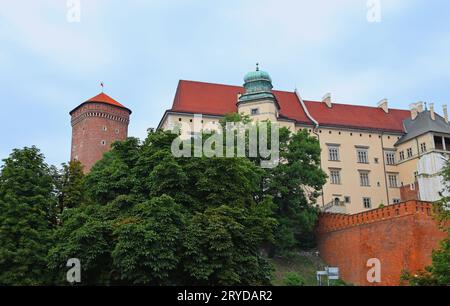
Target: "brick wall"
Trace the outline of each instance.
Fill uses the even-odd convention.
[[[415,183],[403,186],[400,188],[401,200],[403,202],[414,200],[420,200],[419,191],[419,187],[418,182],[415,182]]]
[[[127,110],[101,103],[87,103],[72,113],[72,136],[71,159],[77,159],[83,164],[85,172],[89,172],[93,165],[98,161],[102,159],[105,152],[109,151],[112,143],[118,140],[125,140],[128,134],[129,114]]]
[[[401,273],[403,269],[413,272],[422,269],[431,263],[432,250],[438,247],[439,242],[446,237],[446,233],[441,231],[432,217],[432,204],[425,202],[410,201],[403,203],[354,215],[324,214],[320,216],[317,231],[318,244],[320,255],[329,266],[338,266],[343,280],[356,285],[385,285],[390,286],[399,285]],[[371,269],[367,265],[367,261],[372,258],[378,258],[381,263],[381,283],[370,284],[367,280],[367,272]]]

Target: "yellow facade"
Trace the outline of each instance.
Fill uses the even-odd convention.
[[[440,174],[438,169],[432,174],[418,172],[418,166],[423,157],[434,152],[446,157],[450,152],[450,127],[448,123],[447,109],[444,107],[444,117],[438,116],[431,104],[430,111],[423,107],[423,103],[411,104],[411,116],[398,123],[406,129],[406,123],[410,131],[387,132],[380,129],[366,128],[351,128],[345,125],[326,126],[314,119],[300,96],[296,91],[298,105],[302,108],[310,123],[301,123],[280,115],[280,107],[276,98],[272,93],[271,80],[267,73],[258,70],[245,76],[245,93],[236,95],[237,112],[249,116],[253,122],[269,120],[289,129],[294,132],[304,128],[314,137],[318,138],[321,149],[321,168],[328,175],[328,179],[316,204],[324,210],[352,214],[412,199],[420,199],[420,193],[413,190],[422,178],[423,189],[434,182],[429,178]],[[202,115],[200,124],[193,114],[173,111],[167,111],[158,127],[164,130],[171,129],[177,124],[183,124],[189,132],[194,128],[210,130],[217,126],[222,116]],[[390,111],[387,99],[378,102],[378,109],[388,116]],[[330,111],[334,108],[331,98],[328,94],[322,101]],[[184,133],[183,138],[192,137],[192,132]],[[230,97],[226,101],[233,102]]]
[[[398,176],[400,171],[397,166],[386,165],[384,154],[386,150],[396,151],[394,145],[401,135],[397,134],[389,134],[356,130],[332,128],[320,128],[315,131],[314,126],[296,125],[294,121],[284,120],[278,121],[273,103],[260,103],[247,104],[243,107],[239,107],[239,112],[248,115],[255,121],[271,120],[279,123],[280,127],[286,127],[293,131],[306,128],[312,136],[318,137],[322,149],[321,158],[321,167],[330,177],[330,170],[340,169],[340,184],[331,184],[329,179],[323,190],[323,194],[316,203],[320,206],[328,204],[338,199],[343,204],[346,213],[355,213],[377,207],[382,204],[387,205],[400,200],[399,186],[393,187],[388,184],[388,174],[394,174]],[[188,124],[192,130],[195,119],[193,114],[167,114],[160,127],[164,130],[171,129],[175,124],[180,123]],[[202,115],[202,119],[204,128],[218,123],[221,118]],[[339,159],[335,161],[330,160],[328,146],[337,146],[339,150]],[[359,163],[357,157],[358,148],[363,148],[367,150],[367,163]],[[368,172],[369,186],[361,186],[360,177],[360,172]],[[370,198],[370,206],[364,207],[364,198]],[[259,107],[259,112],[256,116],[251,114],[251,110]]]

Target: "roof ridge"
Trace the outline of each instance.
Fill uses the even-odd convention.
[[[181,79],[179,80],[180,84],[182,82],[196,83],[212,85],[216,85],[230,87],[236,87],[243,88],[243,86],[241,85],[233,85],[218,83],[209,82],[199,81],[189,80]]]
[[[352,104],[347,103],[333,102],[333,105],[338,104],[336,105],[346,106],[359,107],[376,109],[380,109],[379,107],[375,106],[362,105]],[[410,112],[406,109],[394,108],[389,108],[389,110]],[[312,100],[304,99],[304,102],[320,103],[324,103],[321,101],[316,101]]]

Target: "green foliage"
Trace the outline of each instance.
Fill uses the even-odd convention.
[[[307,130],[300,130],[294,133],[286,128],[279,128],[280,163],[276,168],[262,169],[262,175],[259,188],[261,197],[268,196],[272,197],[274,204],[274,213],[279,225],[276,229],[276,238],[270,250],[270,255],[286,255],[300,248],[310,248],[315,246],[313,231],[318,217],[318,211],[313,206],[322,187],[326,182],[326,174],[320,169],[320,156],[321,152],[320,145],[317,139],[309,135]],[[228,114],[220,124],[224,125],[228,122],[238,122],[247,123],[251,120],[246,116],[238,114]],[[262,125],[266,125],[269,132],[273,126],[268,122],[260,122],[257,127],[258,133]],[[260,166],[261,158],[249,158],[256,166]],[[248,136],[247,138],[247,150],[248,148]]]
[[[78,161],[72,161],[67,164],[63,164],[61,170],[55,178],[56,187],[59,192],[58,197],[58,203],[59,213],[61,213],[67,208],[73,208],[78,206],[86,202],[86,195],[84,181],[84,177],[83,168],[82,164]]]
[[[56,244],[49,253],[49,266],[58,276],[59,281],[64,282],[64,265],[68,258],[79,258],[81,262],[83,284],[197,285],[269,285],[272,267],[261,253],[262,246],[269,241],[273,241],[273,231],[276,225],[271,197],[258,195],[263,172],[246,158],[174,158],[170,152],[173,135],[163,132],[151,132],[142,144],[133,139],[114,144],[111,151],[106,154],[103,160],[97,163],[86,178],[86,188],[92,202],[97,204],[85,205],[65,211],[62,215],[62,225],[55,233]]]
[[[205,212],[194,215],[187,229],[184,244],[186,251],[183,264],[185,270],[189,273],[194,285],[207,285],[211,284],[224,285],[269,285],[272,271],[271,265],[261,256],[260,251],[261,244],[267,239],[271,239],[270,234],[275,223],[274,219],[270,218],[270,209],[263,205],[249,209],[239,209],[223,206],[216,208],[209,208]]]
[[[117,238],[116,242],[112,255],[115,267],[117,267],[121,280],[133,284],[141,284],[168,285],[176,283],[176,278],[172,277],[180,262],[179,247],[183,241],[183,235],[185,228],[185,216],[183,207],[176,203],[171,197],[164,195],[159,198],[153,198],[152,200],[136,205],[133,210],[130,216],[116,220],[114,234]]]
[[[305,131],[293,133],[286,129],[280,129],[281,164],[274,169],[261,169],[260,158],[175,158],[171,152],[171,144],[176,135],[166,132],[149,131],[148,137],[142,142],[135,138],[113,144],[111,150],[84,176],[81,164],[77,162],[66,163],[60,170],[46,165],[42,156],[36,148],[15,150],[2,168],[0,182],[0,284],[66,284],[67,259],[80,258],[83,285],[270,285],[273,266],[263,254],[284,254],[313,244],[312,232],[318,213],[312,206],[321,187],[325,182],[325,175],[320,169],[320,150],[318,142]],[[230,113],[222,122],[250,122],[249,117]]]
[[[49,283],[51,278],[46,268],[46,256],[51,244],[51,235],[55,219],[56,200],[51,170],[44,162],[44,158],[37,148],[33,147],[20,150],[16,149],[4,162],[0,175],[0,281],[0,285],[40,285]]]
[[[113,227],[112,222],[102,219],[101,214],[104,207],[97,205],[91,205],[64,211],[62,218],[63,225],[56,230],[55,237],[55,244],[51,249],[49,253],[48,259],[50,271],[56,276],[56,284],[68,284],[65,280],[67,271],[66,264],[67,260],[71,258],[78,258],[81,260],[82,274],[82,283],[88,285],[111,284],[111,273],[110,269],[112,261],[110,254],[112,250],[111,240]]]
[[[295,272],[290,272],[286,273],[284,278],[283,281],[284,285],[289,286],[303,286],[305,285],[305,281],[304,278],[297,273]]]
[[[86,179],[87,191],[91,197],[96,203],[105,204],[113,200],[120,195],[126,195],[131,193],[131,189],[134,183],[134,178],[130,173],[133,168],[138,157],[138,153],[140,149],[138,140],[134,138],[130,138],[123,142],[117,142],[112,144],[112,151],[105,153],[104,158],[95,164],[90,173]]]

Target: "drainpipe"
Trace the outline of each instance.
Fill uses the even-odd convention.
[[[319,125],[316,125],[313,130],[313,134],[315,134],[316,135],[319,142],[319,146],[320,144],[320,134],[318,132]],[[321,189],[322,195],[322,204],[323,208],[325,205],[324,192],[323,185]],[[320,168],[323,172],[322,164],[322,160],[320,157]]]
[[[384,146],[383,135],[384,137],[384,132],[381,132],[381,139],[382,155],[384,172],[385,186],[386,189],[387,203],[386,205],[390,205],[389,189],[387,175],[385,157]]]
[[[302,108],[307,116],[313,123],[314,124],[313,133],[314,134],[316,135],[320,146],[320,136],[318,132],[319,126],[319,125],[318,121],[313,118],[306,107],[306,106],[300,94],[297,89],[295,89],[295,93],[302,107]],[[322,207],[326,206],[325,205],[324,192],[323,186],[321,190],[322,194]],[[322,160],[320,157],[320,168],[323,172],[322,164]]]

